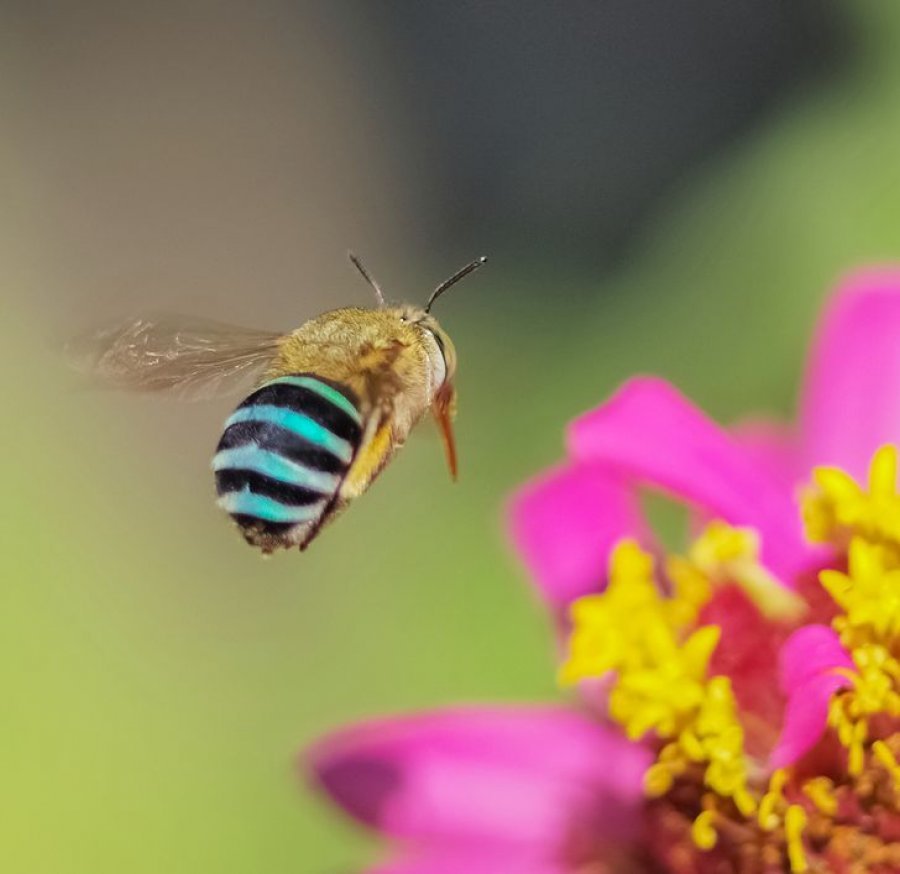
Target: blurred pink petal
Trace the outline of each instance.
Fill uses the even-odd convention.
[[[461,854],[457,851],[448,850],[428,857],[416,857],[397,859],[369,869],[365,874],[575,874],[575,869],[567,865],[546,860],[537,860],[530,856],[521,856],[505,850],[499,852],[475,851]]]
[[[815,624],[802,627],[793,633],[785,642],[779,655],[779,679],[782,690],[788,695],[792,695],[797,688],[823,672],[839,668],[854,669],[854,663],[841,643],[837,633],[828,626]]]
[[[613,545],[621,538],[638,536],[644,531],[636,494],[608,474],[593,466],[569,463],[550,470],[525,485],[513,496],[509,510],[509,525],[512,538],[545,599],[555,608],[564,608],[577,597],[598,591],[603,587],[608,555]]]
[[[837,668],[853,669],[853,663],[836,634],[830,627],[822,625],[810,625],[799,629],[790,636],[782,648],[779,659],[780,684],[788,697],[781,734],[770,758],[771,768],[784,767],[794,763],[816,745],[825,732],[830,699],[835,692],[850,685],[848,678],[835,672]]]
[[[765,419],[753,418],[741,421],[729,429],[732,436],[753,461],[762,468],[788,492],[793,493],[799,483],[808,478],[809,470],[802,463],[798,436],[794,430],[783,423]]]
[[[395,837],[413,840],[420,846],[458,842],[457,846],[502,846],[531,850],[537,858],[546,858],[548,851],[564,847],[586,818],[602,834],[626,834],[642,797],[642,777],[651,760],[651,753],[612,732],[566,709],[536,708],[463,708],[357,725],[325,739],[308,753],[308,765],[319,785],[352,816]]]
[[[735,440],[663,380],[640,377],[629,382],[608,402],[575,420],[568,429],[568,444],[571,454],[579,461],[601,463],[619,475],[663,489],[732,524],[753,526],[761,535],[763,560],[786,585],[792,584],[795,573],[810,561],[810,553],[803,540],[800,520],[792,494]]]
[[[900,267],[862,270],[850,276],[842,283],[823,320],[812,352],[801,417],[804,439],[804,453],[808,464],[837,464],[856,478],[864,477],[871,455],[882,443],[900,444],[900,282]]]
[[[847,678],[833,673],[823,673],[814,677],[795,689],[786,706],[781,735],[771,755],[769,764],[772,769],[782,768],[794,763],[813,748],[824,734],[827,724],[828,709],[831,697],[836,691],[849,685]]]

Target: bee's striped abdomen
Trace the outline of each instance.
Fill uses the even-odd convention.
[[[213,461],[219,505],[235,519],[249,541],[269,550],[276,546],[303,543],[306,533],[316,528],[335,497],[358,448],[363,428],[355,396],[344,386],[311,374],[299,374],[273,379],[248,396],[227,421]]]

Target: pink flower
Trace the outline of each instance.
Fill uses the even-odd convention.
[[[863,271],[848,278],[826,312],[812,354],[797,428],[760,422],[728,431],[719,427],[663,380],[635,378],[605,404],[575,420],[568,429],[567,444],[572,459],[561,472],[552,472],[522,490],[512,509],[512,535],[550,606],[566,606],[574,597],[592,592],[605,571],[606,543],[623,535],[641,530],[635,520],[634,485],[645,485],[665,491],[708,515],[760,531],[765,562],[786,585],[792,585],[798,572],[815,564],[815,554],[805,542],[796,510],[795,492],[816,465],[838,465],[856,478],[862,476],[876,447],[900,440],[900,268]],[[597,526],[586,525],[580,508],[605,508]]]
[[[715,424],[667,383],[651,378],[632,379],[607,403],[575,420],[567,431],[568,460],[524,487],[511,503],[511,534],[540,592],[569,639],[561,677],[572,683],[595,677],[570,708],[459,709],[365,724],[330,737],[309,751],[306,761],[317,784],[352,816],[396,841],[395,860],[372,870],[384,874],[546,874],[587,870],[754,871],[778,857],[795,872],[805,871],[810,856],[838,871],[847,859],[889,859],[886,832],[870,809],[862,829],[860,787],[900,781],[900,596],[900,508],[892,450],[881,450],[872,466],[870,492],[855,483],[879,445],[900,442],[900,270],[860,272],[846,282],[829,307],[812,356],[797,429],[757,423],[728,431]],[[659,489],[689,505],[701,535],[685,555],[664,559],[640,511],[639,490]],[[860,840],[851,846],[831,839],[839,816]],[[798,489],[813,476],[815,483],[798,513]],[[876,795],[884,816],[900,822],[895,806]]]

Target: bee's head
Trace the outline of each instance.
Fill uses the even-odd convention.
[[[430,312],[432,306],[441,295],[458,282],[484,264],[488,259],[483,256],[469,263],[440,284],[432,293],[424,307],[405,305],[394,309],[401,320],[421,328],[422,341],[427,354],[433,403],[443,402],[448,409],[453,409],[453,380],[456,370],[456,351],[450,339]],[[387,306],[382,290],[363,265],[359,258],[351,252],[349,256],[350,260],[373,289],[380,308]]]
[[[430,312],[434,303],[444,292],[485,263],[487,259],[482,256],[456,272],[433,291],[424,307],[404,306],[399,308],[400,319],[417,327],[427,356],[431,410],[443,436],[451,476],[456,479],[457,463],[452,423],[456,408],[456,394],[453,381],[455,376],[457,359],[453,343]],[[374,290],[380,306],[385,307],[384,297],[379,286],[369,275],[356,256],[351,254],[351,260]]]
[[[444,292],[485,263],[488,259],[483,256],[469,263],[443,282],[433,291],[424,308],[407,305],[398,308],[400,320],[416,325],[422,329],[422,341],[427,353],[431,379],[432,393],[436,400],[442,389],[445,396],[453,396],[452,382],[456,371],[456,351],[450,339],[430,312],[431,308],[435,302]],[[386,301],[379,285],[370,275],[357,256],[348,252],[351,261],[374,291],[380,307],[386,307]]]

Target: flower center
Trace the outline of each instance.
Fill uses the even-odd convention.
[[[713,521],[684,556],[667,556],[660,574],[653,557],[629,539],[619,543],[611,554],[607,590],[578,600],[571,607],[572,628],[559,678],[564,685],[602,676],[609,680],[608,716],[633,740],[651,744],[657,755],[644,780],[653,856],[675,870],[781,870],[786,867],[795,874],[843,860],[866,864],[858,870],[896,870],[900,856],[900,794],[900,498],[896,488],[897,452],[885,446],[873,458],[867,490],[838,468],[818,468],[802,505],[808,539],[834,547],[834,567],[820,573],[820,582],[839,610],[832,623],[854,666],[831,671],[845,679],[828,701],[828,730],[812,755],[772,774],[746,751],[745,726],[753,715],[741,709],[729,674],[710,671],[714,656],[730,647],[718,623],[701,624],[704,609],[724,586],[739,586],[767,620],[784,628],[797,628],[807,607],[798,596],[772,578],[759,561],[759,541],[756,532]]]

